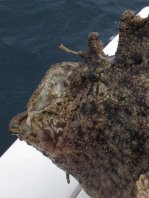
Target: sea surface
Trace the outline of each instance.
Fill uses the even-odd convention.
[[[133,10],[137,13],[146,6],[149,6],[149,0],[0,0],[0,155],[2,155],[9,146],[14,142],[15,138],[9,134],[9,122],[12,117],[18,113],[26,110],[26,105],[32,93],[39,83],[42,77],[49,67],[52,64],[63,61],[78,61],[79,59],[73,55],[69,55],[58,49],[58,44],[62,42],[71,49],[79,50],[83,50],[87,49],[87,39],[89,32],[96,31],[100,33],[100,37],[106,46],[111,38],[118,33],[119,21],[122,12],[127,9]]]

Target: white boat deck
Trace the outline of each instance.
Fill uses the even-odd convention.
[[[70,177],[70,184],[67,184],[65,172],[56,167],[50,160],[42,155],[42,154],[32,147],[27,145],[26,143],[19,140],[15,140],[17,141],[4,153],[0,159],[0,198],[90,198],[81,188],[76,180],[72,177]],[[111,56],[115,54],[117,48],[118,40],[118,34],[104,49],[105,53]],[[147,17],[149,14],[149,7],[146,7],[140,11],[139,15],[143,18]]]

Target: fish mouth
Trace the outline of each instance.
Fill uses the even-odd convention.
[[[39,149],[53,154],[55,152],[62,152],[64,145],[64,134],[66,123],[64,119],[63,120],[57,111],[60,111],[65,97],[68,92],[70,87],[70,83],[74,77],[74,73],[76,69],[80,68],[80,63],[70,62],[62,62],[64,63],[54,65],[49,69],[44,77],[38,87],[33,94],[30,99],[27,106],[27,111],[20,113],[13,117],[9,125],[10,133],[19,137],[19,139],[23,140],[35,147]]]
[[[28,116],[28,115],[27,111],[20,113],[13,117],[10,122],[9,126],[10,132],[12,135],[16,135],[18,136],[22,134],[23,134],[23,132],[25,128],[27,129],[26,121]]]
[[[53,138],[48,130],[41,129],[33,130],[33,132],[27,124],[28,112],[26,111],[21,113],[20,113],[13,117],[9,125],[10,134],[12,135],[16,135],[19,139],[24,141],[28,144],[33,146],[34,147],[38,150],[42,152],[43,154],[52,158],[61,153],[62,151],[62,135],[60,134],[57,138]],[[60,146],[57,146],[58,145]]]

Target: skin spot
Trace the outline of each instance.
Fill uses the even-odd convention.
[[[50,133],[47,132],[49,131],[38,130],[37,137],[37,138],[39,141],[42,148],[44,148],[44,150],[51,152],[53,148],[54,144],[54,139],[52,138]]]

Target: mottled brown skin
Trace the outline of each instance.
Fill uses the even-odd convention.
[[[85,57],[85,63],[62,63],[54,66],[50,69],[33,95],[28,105],[28,110],[27,114],[21,114],[12,120],[10,126],[10,130],[19,137],[35,147],[51,159],[58,166],[76,178],[80,183],[86,192],[93,198],[143,198],[141,197],[149,198],[149,177],[147,172],[149,171],[149,52],[149,17],[145,19],[136,16],[130,11],[125,11],[122,16],[120,26],[120,39],[114,63],[110,64],[108,60],[104,58],[103,47],[100,40],[97,39],[97,33],[91,33],[89,36],[89,51]],[[48,90],[45,83],[49,78],[53,79],[50,74],[56,75],[54,72],[60,68],[63,69],[57,74],[63,76],[54,85],[57,88],[53,91],[53,84],[50,89],[49,94],[46,100],[40,94],[44,89]],[[55,90],[59,90],[59,82],[63,83],[62,92],[59,99],[56,103]],[[63,71],[66,71],[67,77],[64,79]],[[74,65],[75,69],[70,73]]]

